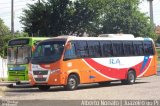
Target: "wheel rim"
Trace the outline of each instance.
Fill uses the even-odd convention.
[[[130,73],[132,74],[129,74],[129,80],[132,84],[133,82],[134,84],[135,78],[134,74]]]
[[[72,90],[73,89],[76,87],[76,80],[73,78],[72,77],[69,81],[69,84]]]

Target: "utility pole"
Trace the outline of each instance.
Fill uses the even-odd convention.
[[[150,12],[150,23],[153,24],[154,24],[153,15],[153,0],[146,0],[149,2]]]
[[[14,34],[14,0],[11,0],[11,32],[13,36]]]

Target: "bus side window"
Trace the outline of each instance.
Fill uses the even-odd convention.
[[[87,41],[89,53],[89,57],[93,57],[96,58],[101,56],[100,46],[98,41]]]
[[[122,44],[124,45],[124,50],[125,56],[133,56],[134,54],[133,45],[132,41],[126,41]]]
[[[136,56],[140,56],[144,55],[143,46],[143,45],[142,41],[137,41],[135,42],[134,43],[134,51]]]
[[[112,45],[111,41],[101,41],[100,43],[101,47],[102,57],[112,57],[113,55]]]
[[[153,55],[154,54],[153,50],[153,46],[151,41],[144,41],[144,49],[145,55]]]
[[[89,53],[88,55],[88,51],[87,42],[85,41],[77,41],[75,42],[76,54],[78,58],[83,58],[88,57]]]
[[[120,41],[114,41],[112,42],[113,44],[113,52],[115,57],[118,56],[124,56],[123,45],[124,44]]]
[[[71,43],[71,48],[66,50],[64,56],[64,60],[72,59],[76,58],[75,51],[75,44],[73,43]]]

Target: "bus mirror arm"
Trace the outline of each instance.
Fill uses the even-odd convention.
[[[25,59],[27,62],[28,64],[30,62],[31,58],[32,57],[25,57]]]
[[[66,45],[66,49],[69,50],[71,49],[71,43],[70,42]]]

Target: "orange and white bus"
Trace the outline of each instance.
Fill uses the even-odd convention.
[[[97,37],[85,37],[65,36],[57,37],[42,41],[36,47],[34,55],[31,60],[30,67],[29,75],[30,83],[37,86],[41,90],[48,90],[52,86],[60,85],[65,86],[66,89],[71,90],[76,89],[79,84],[90,83],[95,83],[103,84],[108,83],[112,81],[119,80],[124,84],[134,84],[137,77],[145,77],[157,74],[157,55],[155,50],[155,46],[151,38],[140,38],[130,37],[127,34],[128,38],[124,37],[103,37],[105,36]]]

